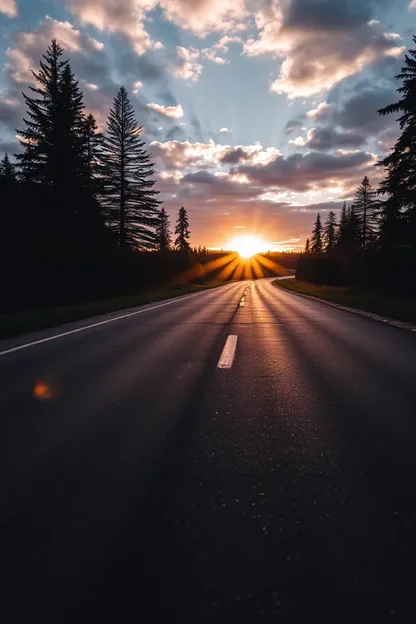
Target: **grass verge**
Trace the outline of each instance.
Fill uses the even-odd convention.
[[[416,297],[396,296],[389,294],[384,295],[380,292],[368,291],[352,287],[340,287],[320,286],[300,281],[294,280],[273,281],[274,285],[291,291],[313,296],[332,302],[399,320],[412,323],[416,323]]]
[[[65,306],[60,306],[11,314],[0,314],[0,339],[14,336],[77,321],[103,314],[131,308],[145,304],[159,301],[218,287],[224,284],[223,280],[207,284],[183,286],[163,291],[129,296],[105,300],[94,301]]]

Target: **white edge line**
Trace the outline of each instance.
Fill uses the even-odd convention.
[[[107,324],[160,308],[175,304],[202,294],[208,291],[201,292],[178,298],[158,305],[139,310],[113,318],[102,321],[65,332],[42,339],[14,347],[0,352],[0,357],[5,355],[58,339],[70,335],[82,332],[92,328],[98,327]]]
[[[232,366],[234,361],[237,344],[238,339],[238,335],[229,335],[226,342],[219,360],[217,367],[221,369],[230,369]]]

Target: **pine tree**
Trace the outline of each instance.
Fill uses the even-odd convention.
[[[377,164],[386,169],[386,177],[380,187],[380,192],[388,198],[382,205],[381,221],[390,225],[385,229],[382,237],[384,246],[391,247],[403,246],[412,250],[416,255],[416,105],[416,50],[409,50],[405,57],[405,62],[400,73],[395,78],[403,82],[397,91],[401,96],[399,101],[378,111],[380,115],[386,115],[394,113],[400,113],[399,122],[402,133],[390,154]],[[398,241],[389,240],[389,235],[396,236],[400,233],[402,239],[400,245]],[[413,42],[416,43],[416,37],[413,35]]]
[[[374,235],[374,230],[376,218],[376,214],[378,205],[377,195],[367,176],[365,176],[356,191],[353,204],[355,213],[359,221],[360,239],[360,246],[365,251],[369,242]]]
[[[314,226],[312,233],[311,242],[311,252],[315,254],[323,252],[322,233],[322,226],[321,221],[320,214],[318,213]]]
[[[159,213],[157,226],[156,231],[156,249],[161,252],[164,252],[170,250],[172,246],[172,243],[170,229],[169,217],[165,209],[163,207]]]
[[[326,222],[323,231],[323,239],[324,249],[327,253],[333,251],[336,245],[336,235],[337,227],[336,218],[334,212],[330,211]]]
[[[26,194],[25,204],[37,203],[38,218],[32,220],[33,224],[41,229],[43,233],[48,232],[51,240],[51,231],[65,239],[77,243],[87,236],[89,240],[101,225],[99,205],[87,183],[88,177],[88,168],[85,157],[85,123],[83,95],[73,74],[68,61],[62,61],[63,50],[54,39],[42,59],[40,72],[34,74],[38,84],[36,88],[30,88],[36,97],[24,96],[29,112],[25,120],[26,129],[20,132],[24,153],[18,157],[24,187]]]
[[[54,38],[40,62],[40,72],[32,72],[37,83],[37,87],[29,87],[34,96],[23,95],[27,109],[27,116],[24,120],[26,129],[19,131],[20,141],[24,149],[24,153],[17,156],[24,181],[40,183],[47,186],[53,185],[59,172],[59,143],[60,121],[58,113],[62,73],[68,62],[62,60],[63,50]]]
[[[352,204],[347,212],[346,240],[346,245],[349,252],[353,254],[360,248],[362,240],[361,233],[361,227],[360,221],[355,211],[354,203]]]
[[[310,252],[310,239],[308,238],[307,237],[305,245],[305,249],[304,253],[307,254],[311,253]]]
[[[9,157],[7,153],[0,162],[0,193],[7,193],[11,191],[15,191],[18,183],[16,169],[15,165],[11,162]]]
[[[19,229],[18,221],[20,218],[18,211],[18,182],[15,165],[10,160],[7,153],[0,162],[0,234],[3,241],[10,242],[17,238],[17,233]]]
[[[190,236],[188,216],[187,217],[187,212],[183,206],[179,211],[177,223],[175,230],[177,237],[175,241],[175,245],[176,249],[182,252],[189,252],[190,250],[189,240]]]
[[[343,248],[347,244],[348,230],[348,211],[346,202],[344,202],[341,212],[340,220],[339,222],[337,234],[337,246]]]
[[[98,130],[96,119],[92,114],[89,114],[84,121],[83,128],[83,144],[85,164],[86,182],[85,181],[87,187],[91,188],[93,194],[100,181],[99,176],[101,175],[102,171],[100,164],[100,154],[102,147],[103,136]]]
[[[107,132],[103,140],[102,160],[103,164],[103,188],[102,201],[105,207],[108,225],[117,235],[120,248],[131,247],[140,250],[150,249],[154,245],[155,235],[158,219],[158,207],[160,203],[156,198],[158,191],[155,190],[154,169],[150,154],[145,150],[145,143],[140,138],[143,131],[136,121],[133,107],[130,103],[126,89],[122,86],[116,97],[107,122]]]

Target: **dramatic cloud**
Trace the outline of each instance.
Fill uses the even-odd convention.
[[[316,106],[318,108],[308,111],[306,115],[309,119],[318,120],[324,119],[324,118],[328,116],[329,111],[331,111],[332,107],[332,106],[325,101]]]
[[[245,5],[245,0],[159,0],[160,5],[164,10],[165,17],[183,29],[189,30],[198,35],[203,37],[210,32],[230,32],[241,29],[241,22],[247,15],[247,11]]]
[[[279,0],[271,0],[256,14],[256,23],[259,30],[259,38],[250,38],[246,43],[244,49],[247,55],[273,54],[284,58],[279,76],[271,85],[271,91],[287,94],[290,98],[311,96],[324,90],[328,90],[345,78],[359,72],[384,56],[400,56],[404,50],[399,34],[385,32],[379,22],[371,18],[371,0],[346,0],[340,3],[329,0],[290,0],[284,3]]]
[[[11,18],[17,17],[18,14],[16,0],[0,0],[0,13],[2,13]]]
[[[111,65],[102,43],[76,28],[68,22],[56,20],[47,16],[37,27],[30,31],[17,32],[13,37],[11,46],[7,51],[7,59],[5,67],[6,85],[4,96],[8,101],[18,101],[16,117],[22,120],[24,104],[21,94],[22,89],[26,91],[28,85],[35,85],[35,79],[31,71],[39,69],[39,61],[53,38],[57,39],[65,49],[65,54],[64,58],[70,56],[72,68],[84,91],[85,101],[88,110],[96,116],[99,126],[103,129],[114,96],[119,86],[113,82]],[[20,126],[21,120],[18,126],[10,121],[9,130]]]
[[[306,138],[300,136],[289,142],[299,147],[306,147],[318,150],[333,150],[341,148],[357,148],[374,139],[383,150],[386,141],[397,135],[398,128],[395,117],[382,117],[376,112],[382,108],[398,99],[393,85],[380,86],[361,81],[356,84],[347,97],[336,104],[324,102],[319,104],[317,108],[308,112],[306,117],[319,125],[308,130]]]
[[[196,142],[194,143],[187,141],[182,142],[178,141],[154,142],[151,145],[154,156],[157,157],[164,166],[170,169],[199,168],[212,166],[217,167],[222,164],[236,164],[240,162],[245,162],[253,164],[267,163],[274,159],[280,152],[275,148],[265,148],[260,144],[241,146],[233,146],[217,144],[212,140],[207,143]]]
[[[65,49],[65,53],[78,54],[86,57],[90,54],[102,51],[104,48],[103,44],[78,30],[70,23],[56,20],[48,16],[40,23],[36,30],[18,33],[16,37],[15,46],[6,50],[9,61],[7,68],[12,78],[16,83],[33,84],[34,80],[32,69],[38,67],[40,59],[52,39],[56,38]]]
[[[112,33],[120,33],[130,41],[136,53],[140,55],[152,48],[160,49],[163,45],[159,42],[153,43],[146,29],[146,21],[150,12],[158,7],[162,9],[165,18],[183,29],[188,30],[199,36],[204,37],[210,32],[231,32],[241,29],[243,19],[247,14],[244,0],[95,0],[66,0],[66,4],[84,25],[91,25],[100,30]]]
[[[185,80],[196,81],[199,79],[202,71],[202,65],[197,62],[200,56],[199,50],[192,48],[188,49],[180,46],[176,47],[176,57],[174,62],[175,68],[175,74],[176,76]]]
[[[131,43],[134,49],[137,54],[143,54],[152,47],[152,42],[150,37],[145,28],[144,23],[147,11],[151,10],[157,4],[152,0],[126,0],[120,1],[116,0],[68,0],[69,7],[74,14],[77,15],[82,25],[91,25],[99,30],[111,33],[120,33],[126,37]]]
[[[299,193],[320,189],[340,188],[351,183],[355,184],[358,179],[374,165],[377,159],[373,154],[356,151],[351,153],[340,151],[335,154],[327,154],[312,152],[304,155],[296,153],[286,158],[279,156],[272,161],[264,165],[241,165],[231,171],[243,174],[252,182],[266,186],[282,187]]]
[[[309,148],[319,150],[329,150],[343,148],[356,148],[362,145],[366,141],[366,137],[362,133],[356,132],[346,132],[340,131],[335,128],[314,128],[308,131],[306,144]]]
[[[174,119],[179,119],[183,117],[184,113],[183,109],[181,105],[171,106],[165,106],[153,103],[148,103],[147,107],[163,116]]]

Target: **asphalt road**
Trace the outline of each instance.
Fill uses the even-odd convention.
[[[242,282],[168,302],[151,305],[0,343],[1,545],[1,608],[4,622],[188,622],[312,622],[327,623],[412,622],[416,616],[416,333],[394,328],[275,288],[268,279],[250,284],[244,306],[238,306],[249,282]],[[229,335],[238,337],[231,368],[217,368]]]

